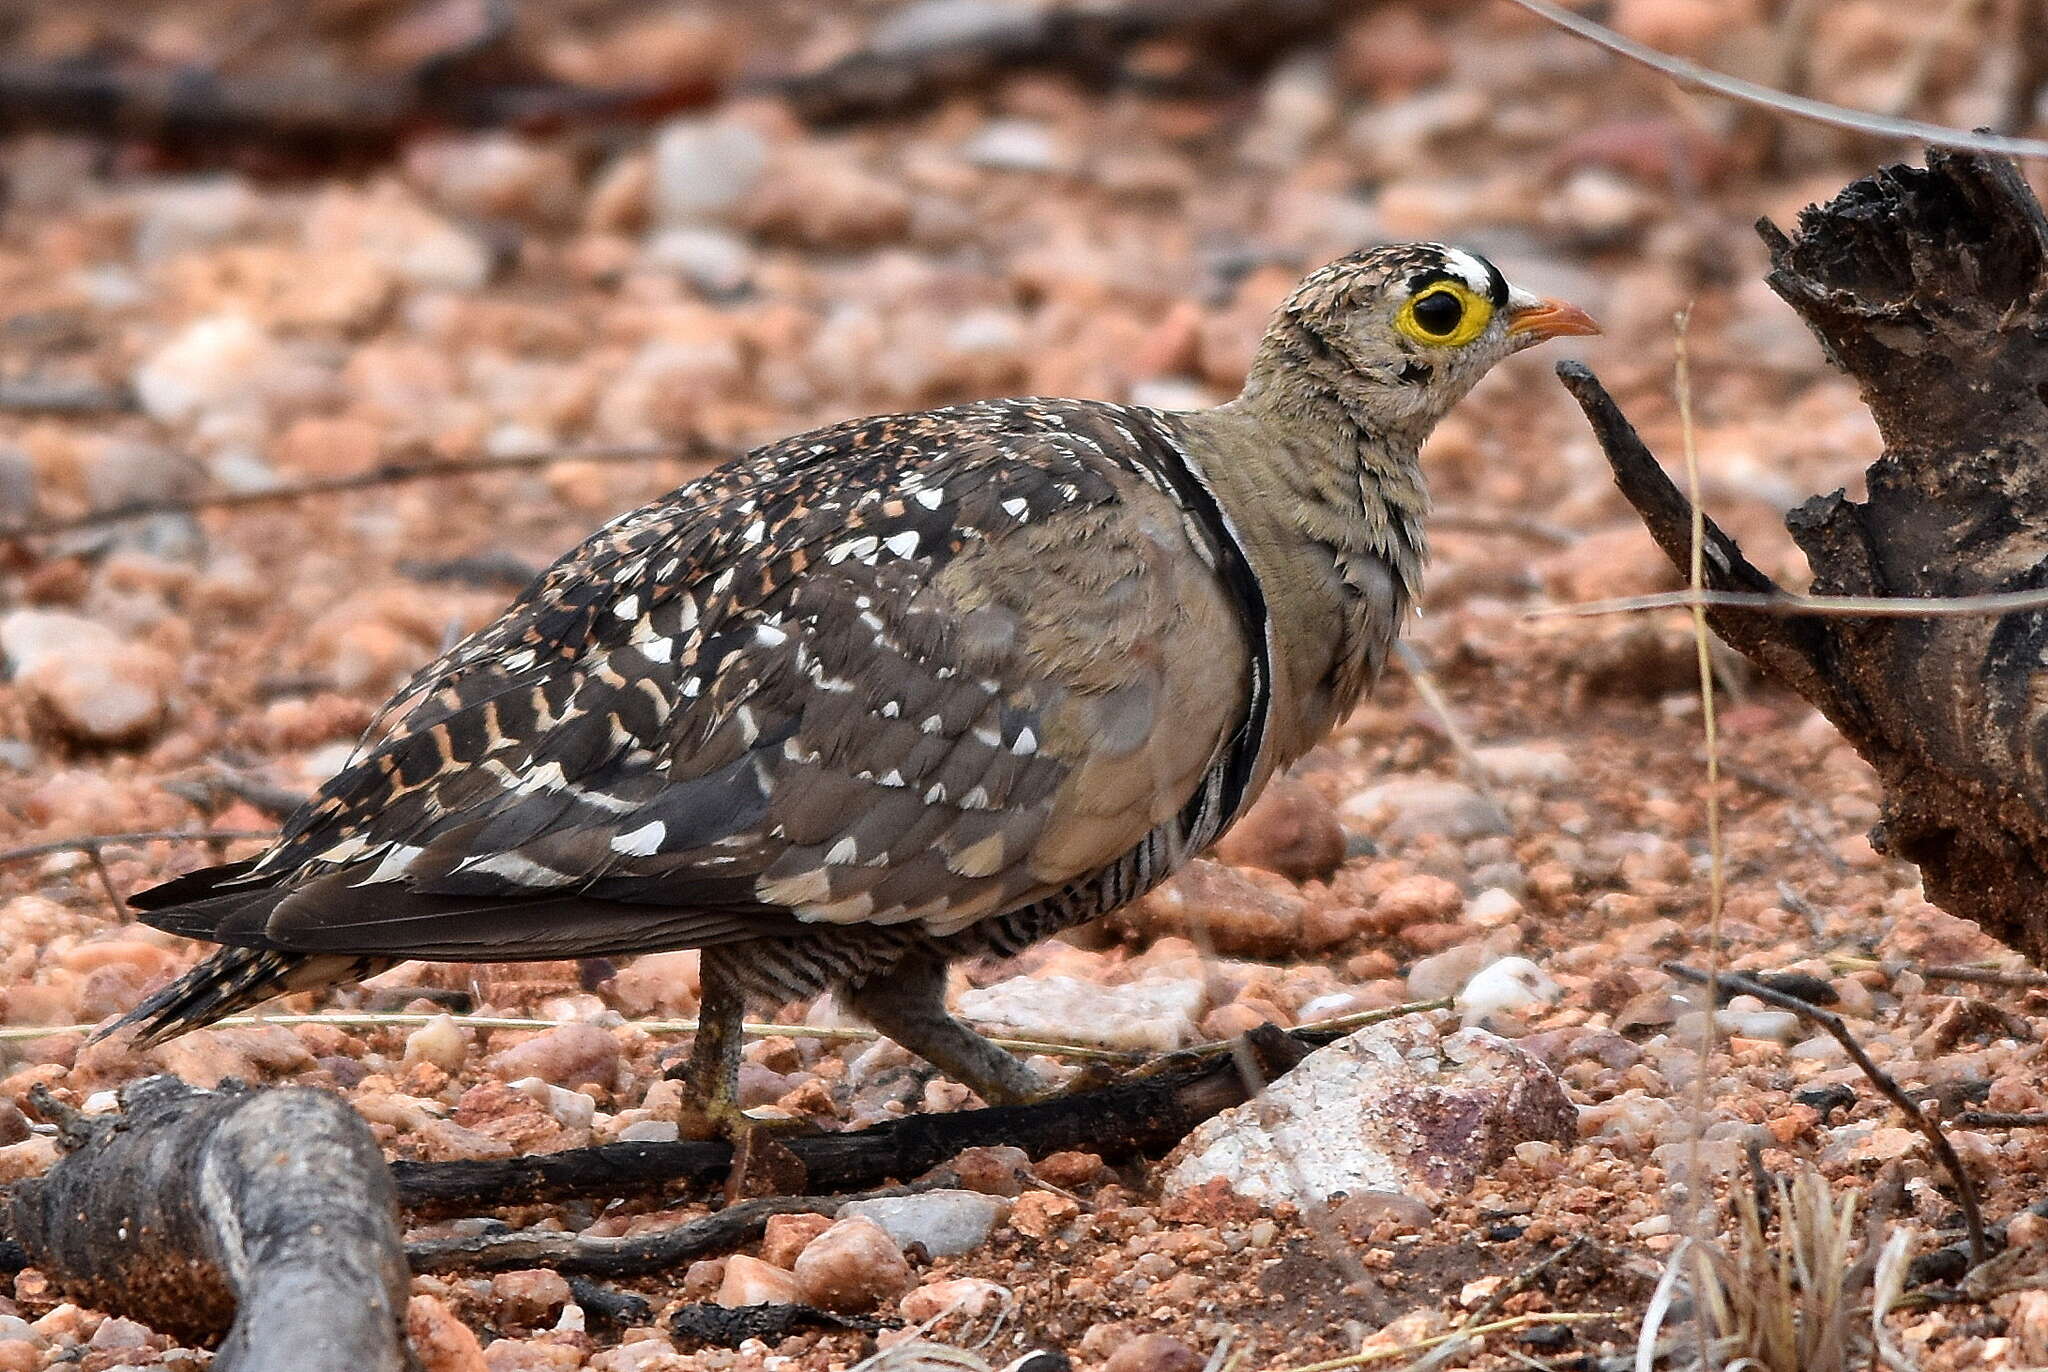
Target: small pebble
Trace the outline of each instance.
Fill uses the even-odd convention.
[[[1521,1013],[1555,1003],[1562,997],[1562,989],[1556,981],[1532,961],[1524,957],[1507,957],[1491,963],[1474,975],[1457,994],[1456,1006],[1467,1026],[1485,1024],[1497,1015]]]
[[[928,1282],[905,1295],[898,1306],[902,1318],[912,1323],[921,1323],[954,1313],[970,1318],[1007,1307],[1014,1298],[1009,1289],[987,1279],[963,1277]]]
[[[790,1270],[806,1246],[833,1226],[835,1220],[823,1214],[787,1214],[772,1216],[767,1220],[760,1249],[760,1259],[778,1267]]]
[[[908,1289],[914,1279],[901,1247],[877,1222],[856,1214],[837,1221],[805,1246],[791,1269],[813,1306],[845,1313],[865,1312]]]
[[[745,1255],[732,1255],[726,1261],[721,1283],[714,1298],[717,1304],[731,1308],[765,1304],[803,1304],[808,1299],[801,1281],[791,1272]]]
[[[838,1209],[838,1217],[865,1216],[881,1226],[903,1249],[918,1243],[933,1257],[953,1256],[973,1251],[985,1243],[996,1224],[1009,1211],[1011,1203],[1006,1199],[966,1190],[941,1189],[911,1195],[850,1202]]]
[[[1125,1342],[1112,1354],[1103,1367],[1103,1372],[1200,1372],[1206,1365],[1205,1359],[1178,1339],[1163,1333],[1145,1333]]]

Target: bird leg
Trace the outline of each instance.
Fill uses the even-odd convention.
[[[888,974],[847,989],[848,1006],[886,1036],[930,1062],[948,1076],[970,1087],[991,1105],[1020,1104],[1046,1097],[1049,1085],[1019,1059],[949,1013],[945,1006],[946,970],[942,961],[918,957],[897,965]]]
[[[763,1195],[800,1193],[805,1180],[803,1163],[771,1135],[804,1125],[800,1120],[765,1120],[752,1117],[741,1107],[738,1081],[742,1055],[745,994],[729,960],[737,950],[705,949],[700,964],[701,991],[697,1032],[683,1077],[701,1109],[717,1131],[733,1144],[734,1155],[725,1186],[728,1201]]]

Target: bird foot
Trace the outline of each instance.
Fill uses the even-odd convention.
[[[807,1119],[780,1116],[762,1117],[750,1114],[728,1095],[716,1092],[706,1095],[692,1090],[681,1111],[680,1132],[686,1137],[703,1138],[722,1137],[732,1145],[733,1157],[723,1189],[728,1203],[768,1195],[802,1194],[807,1180],[807,1168],[784,1140],[820,1131]]]

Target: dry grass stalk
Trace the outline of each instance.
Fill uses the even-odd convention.
[[[1732,1251],[1710,1244],[1693,1249],[1695,1286],[1713,1349],[1726,1369],[1753,1368],[1769,1372],[1848,1372],[1860,1324],[1856,1309],[1862,1291],[1849,1289],[1854,1247],[1856,1198],[1853,1193],[1837,1202],[1824,1178],[1805,1168],[1788,1181],[1779,1177],[1774,1186],[1778,1222],[1775,1235],[1754,1190],[1745,1187],[1735,1193],[1735,1228]]]
[[[1706,1365],[1720,1372],[1849,1372],[1871,1366],[1874,1358],[1897,1372],[1910,1372],[1913,1364],[1887,1340],[1883,1323],[1900,1296],[1913,1231],[1876,1225],[1858,1241],[1856,1193],[1837,1197],[1817,1170],[1803,1166],[1792,1178],[1775,1177],[1767,1205],[1756,1188],[1741,1187],[1734,1194],[1733,1234],[1721,1241],[1689,1241],[1675,1254],[1642,1330],[1637,1368],[1654,1359],[1663,1320],[1671,1314],[1681,1282],[1693,1292]]]

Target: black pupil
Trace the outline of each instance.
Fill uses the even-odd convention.
[[[1432,291],[1415,300],[1412,316],[1423,330],[1434,336],[1446,336],[1455,331],[1464,316],[1464,304],[1450,291]]]

